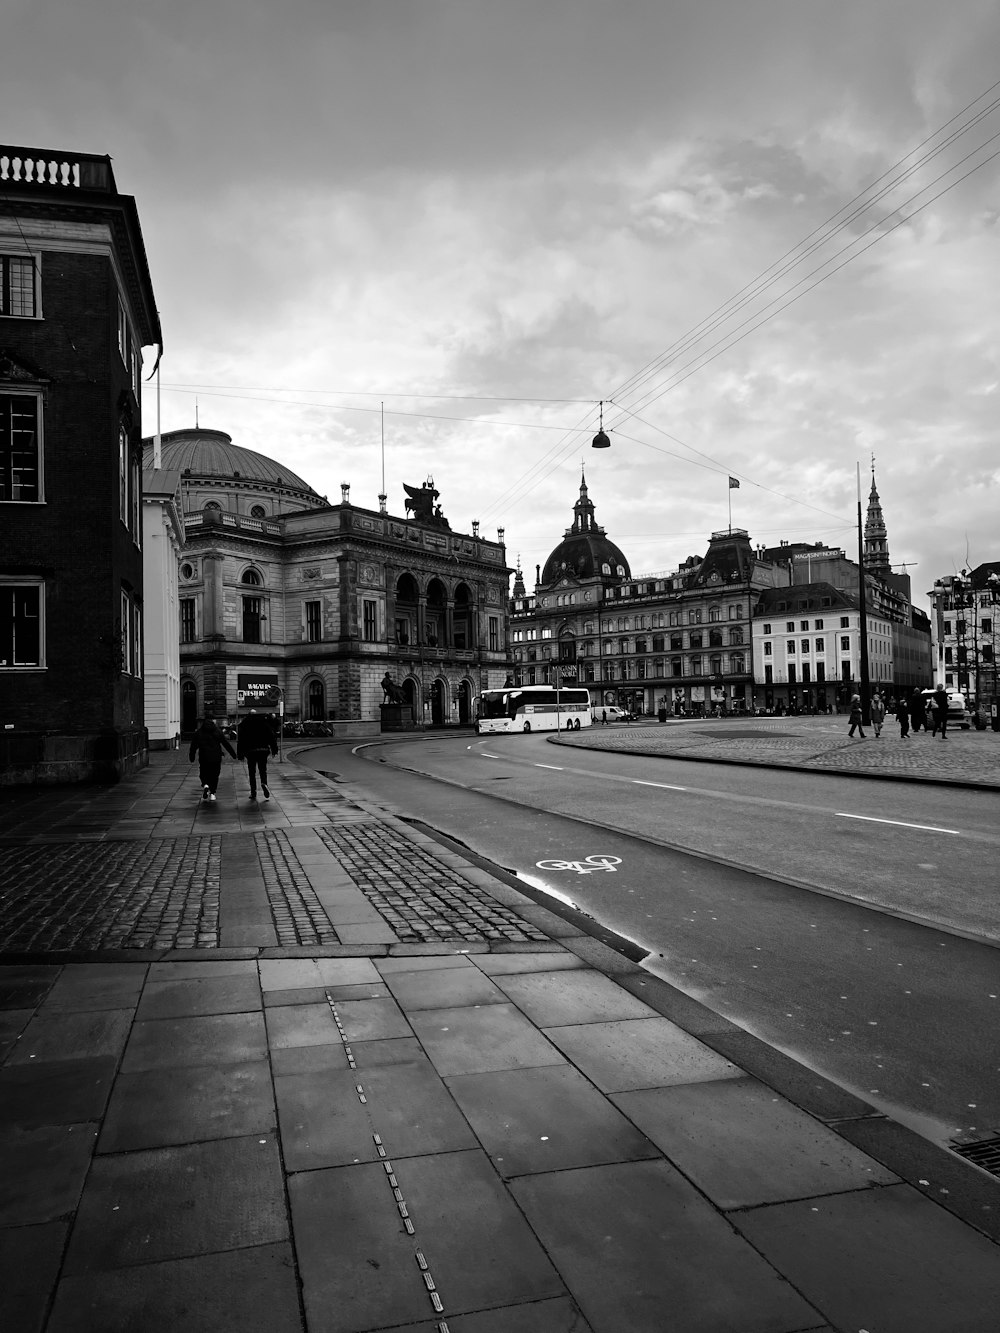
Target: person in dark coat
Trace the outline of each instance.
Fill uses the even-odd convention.
[[[900,738],[904,739],[908,737],[910,726],[910,711],[908,701],[904,696],[901,696],[896,706],[895,715],[900,727]]]
[[[251,802],[257,801],[257,778],[259,774],[261,790],[265,801],[271,797],[267,784],[267,754],[274,756],[277,752],[274,729],[266,716],[252,709],[239,724],[237,739],[237,757],[246,760],[249,777]]]
[[[947,730],[949,699],[948,693],[943,684],[938,684],[933,696],[934,722],[932,734],[936,734],[940,728],[942,741],[947,739]]]
[[[912,693],[910,703],[910,714],[913,732],[917,733],[922,728],[926,729],[927,725],[926,718],[926,703],[923,693],[919,688],[915,688]]]
[[[227,751],[233,759],[237,757],[221,729],[211,716],[206,716],[195,733],[190,746],[189,758],[192,763],[197,755],[199,759],[199,775],[202,786],[202,800],[212,802],[217,800],[217,788],[221,769],[223,748]]]
[[[866,739],[863,729],[863,718],[861,700],[860,695],[853,695],[851,701],[849,724],[849,736],[853,737],[856,727],[858,730],[860,739]]]

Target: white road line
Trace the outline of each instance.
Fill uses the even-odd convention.
[[[533,765],[540,768],[549,769],[555,771],[564,771],[562,767],[538,763],[536,763]]]
[[[961,831],[937,826],[929,826],[901,821],[864,816],[842,812],[834,812],[837,817],[849,818],[869,822],[874,822],[926,831],[931,831],[961,836]]]
[[[632,780],[635,785],[642,785],[659,788],[680,791],[684,791],[688,790],[686,787],[674,785],[641,780]]]

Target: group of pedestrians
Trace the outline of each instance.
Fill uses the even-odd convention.
[[[911,728],[914,733],[924,730],[934,736],[940,731],[942,740],[947,739],[949,696],[944,686],[940,683],[929,700],[918,687],[909,696],[901,695],[898,701],[891,697],[887,703],[877,689],[870,700],[870,716],[875,738],[879,738],[887,714],[894,714],[900,728],[900,739],[908,738]],[[848,735],[853,738],[857,730],[859,739],[865,739],[861,695],[854,695],[851,700]]]
[[[277,741],[274,727],[267,716],[252,708],[237,727],[237,751],[233,751],[228,739],[213,717],[206,715],[191,741],[189,756],[190,761],[199,760],[199,778],[202,785],[202,801],[216,802],[224,750],[235,760],[245,760],[248,768],[251,802],[256,804],[258,778],[264,801],[271,799],[267,781],[267,758],[277,754]]]

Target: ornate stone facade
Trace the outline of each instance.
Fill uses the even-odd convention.
[[[221,431],[176,431],[162,437],[163,465],[181,468],[187,542],[180,570],[183,729],[188,730],[205,711],[232,718],[250,701],[255,686],[270,683],[281,689],[286,716],[305,721],[335,721],[337,734],[367,734],[379,731],[386,671],[400,688],[415,726],[442,727],[472,722],[474,697],[483,689],[503,684],[508,674],[508,570],[502,544],[451,530],[437,509],[403,518],[353,505],[344,486],[340,503],[333,506],[277,462],[236,446]]]

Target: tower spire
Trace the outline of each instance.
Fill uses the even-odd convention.
[[[891,570],[886,527],[876,485],[873,454],[872,459],[872,480],[864,529],[864,564],[866,571],[875,574],[889,574]]]

